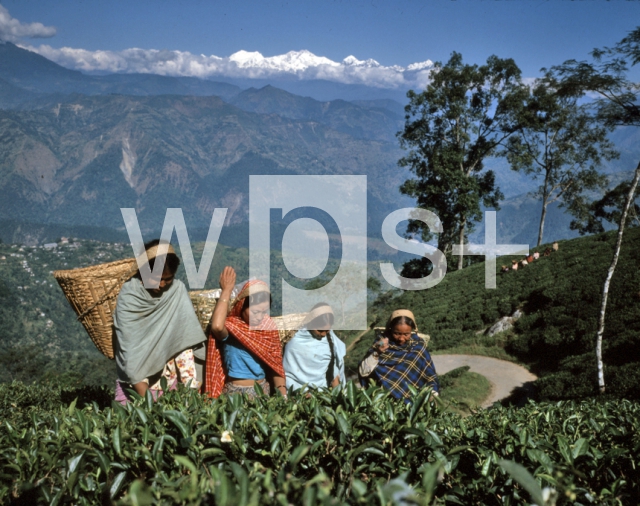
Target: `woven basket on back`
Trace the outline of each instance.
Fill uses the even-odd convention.
[[[71,305],[78,315],[79,320],[100,352],[110,359],[114,359],[115,332],[113,326],[113,314],[115,310],[118,295],[123,284],[137,272],[136,260],[131,258],[89,267],[54,271],[53,274]],[[193,291],[189,293],[195,311],[204,332],[205,332],[220,294],[220,289]],[[282,345],[289,341],[304,320],[305,313],[280,316],[273,318],[278,328]],[[229,307],[235,302],[231,299]]]
[[[124,282],[136,273],[137,269],[135,258],[131,258],[99,265],[69,270],[58,270],[53,273],[62,290],[98,350],[110,359],[114,359],[114,341],[113,318],[118,294]]]
[[[202,327],[205,332],[210,320],[217,302],[220,295],[220,289],[214,290],[191,291],[189,294],[197,316]],[[284,345],[292,338],[295,333],[302,325],[306,313],[294,313],[294,314],[272,317],[278,329],[280,336],[281,344]],[[229,302],[229,308],[233,307],[235,300],[232,298]]]

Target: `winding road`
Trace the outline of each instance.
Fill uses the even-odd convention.
[[[489,407],[495,402],[509,396],[513,390],[524,385],[525,383],[534,381],[538,378],[523,367],[508,361],[477,355],[462,355],[445,354],[431,356],[438,374],[442,374],[462,366],[469,366],[471,372],[476,372],[489,380],[492,386],[491,392],[488,398],[483,402],[482,407]]]

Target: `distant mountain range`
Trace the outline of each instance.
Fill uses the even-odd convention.
[[[25,103],[21,96],[25,91],[30,93],[29,98],[35,99],[45,94],[70,94],[75,93],[89,95],[122,94],[133,95],[160,95],[164,94],[204,96],[215,95],[224,98],[233,97],[242,90],[233,84],[210,81],[188,77],[171,77],[149,74],[114,74],[99,76],[86,75],[78,71],[65,68],[36,53],[21,48],[9,42],[0,44],[0,106],[4,108],[12,108]],[[15,87],[6,91],[3,88],[5,82]],[[42,103],[37,101],[31,107],[41,107]],[[15,100],[11,92],[17,94]]]
[[[197,227],[207,227],[215,207],[229,207],[227,218],[231,224],[247,220],[248,176],[262,174],[367,174],[372,203],[387,209],[396,199],[388,190],[390,184],[396,189],[402,180],[399,171],[390,173],[398,158],[398,149],[393,143],[346,134],[340,130],[355,131],[362,135],[376,136],[389,119],[389,115],[347,104],[345,108],[361,109],[360,127],[328,111],[327,116],[335,125],[335,130],[317,121],[289,119],[281,115],[250,113],[224,102],[219,97],[167,96],[134,97],[117,95],[97,96],[74,95],[63,101],[32,111],[0,111],[0,137],[4,146],[0,156],[0,188],[5,196],[0,204],[0,215],[5,218],[116,227],[122,224],[120,207],[136,207],[145,228],[157,228],[167,207],[183,207],[187,220]]]
[[[194,54],[185,51],[132,48],[119,51],[102,50],[92,51],[67,47],[56,48],[46,45],[27,48],[65,67],[96,75],[117,73],[134,74],[138,73],[168,76],[187,76],[210,80],[252,80],[241,87],[264,86],[254,80],[265,80],[274,85],[295,93],[288,85],[296,82],[322,84],[314,90],[331,93],[344,92],[355,84],[360,95],[356,99],[375,98],[388,98],[390,91],[402,100],[407,89],[424,87],[434,63],[429,60],[414,63],[404,67],[399,65],[385,66],[372,59],[361,60],[351,55],[337,62],[323,56],[318,56],[307,50],[291,51],[284,54],[265,57],[260,52],[240,50],[226,58],[213,55]],[[342,95],[336,95],[319,97],[308,93],[302,93],[320,100],[349,99]],[[370,93],[363,96],[363,91]]]
[[[6,241],[18,240],[41,241],[53,233],[64,235],[64,227],[98,239],[107,229],[123,232],[120,207],[136,207],[144,231],[158,233],[167,207],[182,207],[190,230],[206,230],[215,207],[228,207],[226,235],[229,242],[246,243],[249,174],[367,174],[369,185],[369,235],[380,238],[380,224],[389,211],[413,205],[411,200],[399,194],[398,187],[410,174],[396,164],[402,154],[395,136],[404,123],[403,104],[381,92],[359,85],[347,85],[333,82],[291,80],[290,87],[302,90],[298,95],[264,81],[245,80],[249,87],[227,82],[146,74],[89,75],[65,68],[33,52],[8,43],[0,44],[0,206],[1,238]],[[522,205],[535,206],[526,195],[537,183],[510,170],[503,159],[486,164],[495,170],[498,183],[510,201],[505,201],[499,218],[510,224],[508,239],[524,239],[531,222],[537,222],[531,207],[522,221]],[[640,157],[640,133],[633,129],[620,129],[613,137],[623,153],[620,161],[605,168],[608,173],[631,169]],[[550,211],[547,237],[568,237],[561,210]],[[303,90],[341,91],[347,99],[317,100]]]
[[[405,101],[407,87],[390,89],[367,86],[358,83],[347,84],[320,78],[307,80],[303,80],[288,74],[272,79],[259,75],[254,78],[221,76],[214,81],[191,77],[178,77],[146,73],[114,73],[105,75],[87,74],[66,68],[34,52],[19,47],[9,42],[0,43],[0,78],[17,87],[34,93],[77,93],[94,95],[114,93],[132,95],[154,95],[165,94],[202,96],[216,95],[226,100],[236,95],[243,89],[253,87],[259,88],[276,83],[278,87],[289,92],[325,101],[337,99],[350,100],[388,100]],[[14,103],[2,99],[0,94],[0,107],[15,107]]]

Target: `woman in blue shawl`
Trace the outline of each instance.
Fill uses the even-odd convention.
[[[439,390],[436,371],[427,348],[427,342],[417,334],[417,327],[412,311],[402,309],[393,312],[387,323],[384,332],[369,351],[359,366],[359,373],[361,384],[365,386],[374,381],[390,392],[394,398],[409,400],[411,393],[409,389],[410,385],[417,389],[427,386],[432,387],[436,396]]]
[[[344,361],[346,350],[345,344],[331,330],[334,320],[333,310],[327,303],[320,303],[313,307],[304,320],[303,326],[286,345],[283,358],[283,365],[286,375],[286,386],[295,390],[303,387],[326,388],[334,387],[341,383],[345,384]]]

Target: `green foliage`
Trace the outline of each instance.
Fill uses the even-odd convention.
[[[561,242],[559,250],[515,272],[497,273],[497,290],[484,289],[484,263],[472,266],[462,272],[448,273],[439,285],[424,291],[408,292],[391,299],[381,299],[371,311],[382,319],[396,308],[409,308],[415,313],[419,329],[431,336],[430,349],[436,351],[486,345],[492,342],[482,332],[502,316],[511,316],[517,308],[525,313],[515,324],[513,331],[493,340],[497,346],[527,365],[540,377],[538,394],[545,399],[581,398],[596,393],[595,342],[601,289],[615,243],[615,234],[609,233]],[[621,371],[640,367],[640,270],[640,228],[628,229],[616,273],[612,280],[604,337],[604,363],[608,394],[637,399],[638,387],[631,381],[625,381]],[[352,350],[354,363],[362,357],[365,351],[358,347]],[[510,264],[510,258],[506,257],[497,263]]]
[[[477,409],[487,399],[491,392],[491,383],[483,376],[477,373],[469,371],[469,366],[464,366],[448,372],[438,377],[440,389],[440,399],[446,403],[452,403],[446,408],[452,410],[461,414],[470,413]]]
[[[640,64],[640,27],[637,27],[612,48],[596,49],[592,52],[593,61],[583,61],[569,60],[560,65],[551,67],[551,71],[560,83],[559,92],[564,95],[580,97],[589,92],[594,92],[597,98],[592,102],[600,121],[607,126],[629,125],[640,126],[640,110],[637,93],[638,85],[628,78],[629,67]]]
[[[606,188],[607,178],[596,170],[603,159],[610,160],[619,156],[606,136],[607,130],[597,124],[586,108],[578,106],[576,98],[559,95],[556,91],[558,84],[548,72],[543,79],[538,80],[530,92],[517,116],[516,133],[507,140],[505,152],[512,169],[526,173],[542,182],[534,194],[541,199],[542,207],[537,245],[542,243],[544,224],[548,205],[557,200],[574,215],[586,205],[585,191],[600,190]]]
[[[441,219],[443,232],[438,235],[438,248],[446,254],[451,253],[451,246],[473,229],[473,224],[481,219],[481,205],[497,208],[502,195],[496,185],[493,171],[483,171],[483,160],[493,155],[500,144],[508,135],[511,113],[521,100],[520,71],[513,60],[490,56],[483,66],[464,64],[459,53],[454,52],[447,64],[437,62],[430,74],[430,82],[422,93],[408,92],[410,102],[406,107],[406,121],[404,129],[399,135],[401,146],[410,152],[399,161],[400,166],[408,167],[416,177],[408,180],[401,187],[401,192],[416,199],[419,207],[433,211]],[[408,233],[419,232],[424,240],[430,240],[434,232],[422,221],[410,219]],[[424,266],[414,262],[408,266],[408,272]]]
[[[628,401],[540,404],[530,403],[521,409],[497,407],[463,418],[428,403],[430,389],[416,393],[412,406],[394,400],[377,387],[359,391],[353,384],[331,391],[319,391],[309,398],[293,392],[288,401],[280,397],[261,397],[250,403],[238,395],[210,401],[187,389],[170,392],[154,403],[149,396],[125,407],[80,399],[56,401],[60,390],[16,384],[0,385],[0,402],[5,415],[0,430],[0,501],[40,504],[90,504],[115,502],[119,504],[411,504],[493,504],[499,497],[502,504],[521,504],[529,499],[529,490],[555,489],[559,503],[632,504],[639,491],[640,405]],[[28,406],[28,398],[35,400],[45,396],[49,403]],[[515,464],[504,464],[507,459],[529,470],[527,474]]]
[[[604,232],[603,221],[620,224],[628,195],[631,189],[631,182],[624,181],[612,189],[606,192],[602,198],[583,206],[577,208],[576,219],[572,221],[570,227],[573,229],[578,230],[580,234],[593,233],[599,233]],[[640,226],[640,206],[635,201],[638,195],[637,189],[635,193],[632,197],[625,225],[636,226]]]
[[[458,368],[454,369],[443,375],[439,376],[438,380],[440,388],[446,388],[453,385],[456,379],[460,377],[470,370],[470,366],[463,366]]]

